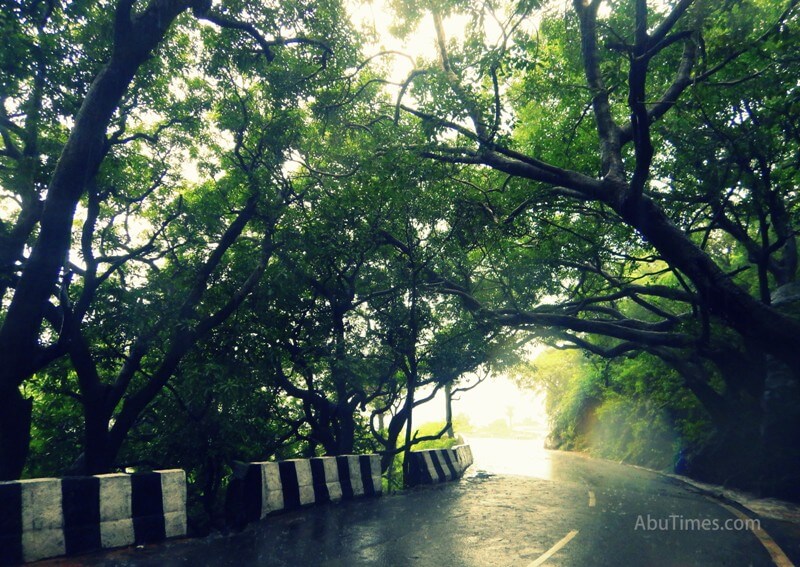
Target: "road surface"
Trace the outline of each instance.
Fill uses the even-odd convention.
[[[794,524],[761,519],[759,526],[745,520],[755,514],[730,503],[717,501],[673,479],[644,470],[574,454],[544,451],[536,441],[471,439],[476,462],[460,482],[420,488],[375,499],[338,503],[271,517],[234,535],[171,542],[160,546],[123,550],[46,563],[51,565],[132,566],[314,566],[351,567],[360,565],[396,567],[593,566],[767,566],[800,564],[800,528]]]

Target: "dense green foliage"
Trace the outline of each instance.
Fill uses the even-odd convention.
[[[683,386],[679,375],[659,360],[645,354],[626,360],[606,360],[595,357],[590,358],[576,350],[549,350],[538,356],[534,362],[516,368],[516,379],[520,385],[542,391],[547,394],[547,407],[551,429],[547,443],[551,448],[584,451],[606,458],[661,469],[672,470],[680,457],[691,458],[693,451],[700,451],[708,442],[713,427],[698,401]]]
[[[798,141],[796,62],[788,44],[797,40],[797,2],[628,2],[574,1],[571,6],[520,3],[482,10],[457,3],[430,6],[414,3],[409,19],[429,18],[436,28],[438,53],[409,78],[408,98],[398,103],[418,120],[428,139],[420,154],[451,168],[462,185],[460,218],[469,218],[460,253],[439,270],[442,291],[462,298],[465,306],[486,321],[528,331],[555,347],[575,346],[605,361],[603,373],[588,372],[553,391],[556,431],[565,445],[590,445],[603,454],[663,464],[680,449],[692,474],[795,497],[800,470],[800,407],[797,303]],[[471,20],[464,35],[447,36],[446,17],[458,13]],[[652,444],[661,446],[656,455],[647,455]]]
[[[441,390],[456,392],[475,371],[502,370],[516,364],[531,339],[560,348],[519,371],[524,382],[547,391],[554,445],[666,468],[680,452],[694,474],[795,497],[800,482],[800,324],[796,300],[800,117],[797,2],[756,0],[721,2],[621,0],[560,2],[396,2],[398,33],[410,34],[420,22],[434,22],[435,49],[414,59],[415,68],[400,86],[386,80],[391,52],[373,57],[341,2],[162,1],[74,2],[19,0],[2,4],[0,64],[0,478],[173,466],[188,469],[200,530],[218,513],[232,461],[380,451],[385,471],[401,465],[395,456],[446,433],[416,427],[413,410]],[[449,38],[447,22],[468,22]]]

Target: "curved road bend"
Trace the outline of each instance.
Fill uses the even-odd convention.
[[[543,451],[539,441],[472,440],[476,462],[461,482],[416,489],[403,494],[323,506],[272,517],[232,536],[178,541],[142,549],[132,549],[44,563],[51,565],[117,566],[313,566],[429,566],[433,567],[558,566],[773,566],[800,565],[800,525],[761,519],[761,540],[741,523],[742,507],[718,502],[680,482],[648,471],[567,453]]]

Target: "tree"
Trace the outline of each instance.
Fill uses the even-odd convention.
[[[792,177],[797,173],[784,157],[797,145],[792,111],[795,86],[771,57],[788,63],[784,55],[797,13],[796,3],[751,2],[732,12],[686,0],[653,6],[646,2],[576,2],[565,11],[537,4],[510,4],[488,15],[477,9],[463,41],[445,38],[444,17],[465,10],[461,4],[435,8],[429,13],[409,3],[404,16],[432,18],[437,34],[439,60],[413,71],[401,90],[394,108],[416,118],[429,141],[414,148],[423,156],[448,166],[464,184],[464,199],[476,221],[463,239],[470,250],[434,278],[441,290],[460,297],[479,317],[570,342],[607,358],[643,351],[657,356],[679,372],[685,384],[721,425],[736,415],[754,415],[748,432],[759,429],[764,384],[782,372],[783,393],[790,396],[797,383],[797,318],[769,304],[773,288],[795,279]],[[767,469],[800,471],[795,439],[783,435],[780,450],[764,438],[772,455],[793,455]],[[797,395],[783,410],[781,431],[796,431]],[[749,148],[743,144],[751,130],[774,141]],[[753,91],[743,93],[736,88],[752,81]],[[772,88],[757,88],[762,75]],[[493,26],[484,25],[484,16],[495,17]],[[699,124],[702,152],[695,142]],[[541,15],[541,23],[531,24],[533,14]],[[758,278],[744,272],[752,264]],[[577,34],[580,46],[568,40]]]
[[[147,110],[158,106],[159,92],[171,87],[161,74],[170,64],[181,61],[180,51],[188,46],[186,32],[202,20],[223,31],[240,53],[250,53],[272,62],[279,47],[290,43],[308,47],[315,54],[305,62],[306,70],[326,65],[331,47],[301,34],[315,30],[302,18],[282,21],[279,10],[251,9],[243,2],[213,8],[205,2],[155,0],[142,7],[123,0],[104,10],[82,2],[65,7],[45,2],[15,3],[2,21],[13,40],[12,50],[5,52],[3,71],[2,157],[9,182],[3,189],[12,193],[19,203],[2,229],[3,289],[14,290],[5,296],[0,341],[0,479],[18,478],[24,464],[29,440],[31,401],[20,394],[19,387],[36,372],[72,349],[81,349],[80,340],[63,333],[71,327],[60,324],[69,309],[62,296],[73,271],[69,268],[73,221],[80,202],[95,183],[107,157],[121,144],[152,135],[146,131]],[[299,36],[287,39],[281,35],[290,28]],[[235,15],[246,12],[248,21],[237,21]],[[92,199],[99,200],[100,193],[88,195],[90,209]],[[18,61],[13,52],[31,57]],[[335,18],[326,18],[323,23],[336,25]],[[335,10],[334,5],[320,7],[320,11]],[[62,90],[69,80],[76,83]],[[60,125],[71,124],[68,132]]]
[[[653,127],[669,113],[692,85],[709,80],[744,53],[706,42],[705,55],[717,62],[701,68],[698,63],[701,37],[720,39],[714,27],[718,12],[707,13],[688,0],[667,5],[663,11],[650,9],[645,1],[619,4],[599,23],[600,2],[574,2],[572,14],[565,14],[566,24],[580,33],[581,52],[567,49],[561,56],[562,69],[574,74],[575,64],[583,68],[584,92],[592,93],[586,107],[594,116],[594,135],[600,147],[595,159],[567,164],[546,161],[526,152],[526,140],[504,130],[503,111],[517,119],[514,104],[506,105],[508,89],[499,88],[501,73],[508,66],[506,81],[525,76],[527,54],[516,60],[510,57],[512,34],[530,15],[528,8],[508,9],[508,20],[501,23],[501,43],[493,48],[483,42],[482,29],[475,26],[476,39],[458,48],[444,38],[443,14],[433,11],[440,51],[439,65],[412,74],[411,78],[423,103],[414,108],[398,100],[398,107],[420,118],[430,133],[430,143],[420,151],[422,155],[440,162],[484,166],[531,182],[528,187],[552,187],[548,193],[581,203],[602,205],[618,220],[635,230],[673,268],[686,276],[710,313],[722,320],[745,338],[797,369],[797,322],[756,299],[735,283],[723,269],[667,216],[657,184],[671,181],[652,177],[656,155]],[[759,37],[750,37],[746,47],[751,50],[780,31],[795,10],[792,2],[780,13],[755,3],[752,18],[760,18]],[[548,49],[550,44],[537,44],[523,33],[513,38],[516,44]],[[551,99],[537,92],[543,117]],[[442,140],[439,132],[450,131],[455,135]],[[523,68],[522,75],[513,74],[514,64]],[[524,122],[516,127],[523,132]],[[530,202],[522,202],[523,211]]]
[[[639,355],[633,358],[609,361],[563,347],[546,350],[531,363],[517,369],[516,377],[520,385],[546,391],[546,401],[551,427],[548,442],[551,448],[588,450],[604,457],[659,468],[671,468],[680,451],[692,458],[696,449],[706,443],[712,430],[697,401],[682,385],[680,377],[676,373],[648,355]],[[748,467],[740,463],[735,470],[741,472]]]

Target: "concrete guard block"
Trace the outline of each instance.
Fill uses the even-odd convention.
[[[101,531],[101,547],[108,548],[122,547],[132,545],[135,541],[135,536],[133,523],[132,519],[128,518],[102,522],[100,527]],[[182,534],[176,535],[185,535],[185,526]]]
[[[460,445],[447,449],[437,449],[413,451],[410,458],[411,474],[408,481],[413,485],[444,482],[458,479],[472,463],[471,448],[467,445]],[[451,467],[447,462],[448,457]]]
[[[61,509],[62,496],[60,479],[54,478],[44,478],[42,479],[27,479],[18,481],[22,491],[22,527],[24,531],[31,531],[55,529],[63,528],[63,517]]]
[[[99,548],[121,547],[133,544],[137,537],[137,525],[133,518],[134,502],[131,475],[115,473],[85,477],[26,479],[3,484],[8,509],[0,510],[5,519],[0,540],[10,551],[0,555],[0,562],[32,561],[72,553],[79,553]],[[159,493],[146,497],[160,500],[164,515],[136,519],[142,521],[165,522],[166,538],[186,535],[186,484],[184,470],[170,470],[151,473],[160,475]]]
[[[26,562],[35,561],[40,559],[58,556],[66,554],[66,549],[65,538],[63,528],[54,528],[52,529],[43,529],[32,531],[27,531],[22,534],[22,540],[24,559]]]
[[[308,459],[294,459],[287,461],[294,463],[298,484],[299,487],[313,486],[313,480],[310,462]]]
[[[338,474],[335,482],[327,482],[327,487],[331,501],[338,501],[342,499],[342,491],[340,482],[338,480]]]
[[[31,561],[66,554],[66,548],[63,524],[61,480],[56,478],[46,478],[42,479],[29,479],[18,481],[21,487],[22,519],[22,540],[23,556],[25,561]]]
[[[268,514],[285,509],[284,508],[283,490],[268,490],[263,492],[262,493],[262,511],[261,518],[263,519]]]
[[[158,471],[161,475],[161,482],[164,514],[168,513],[183,512],[185,515],[186,507],[187,494],[186,481],[186,475],[184,471],[179,469]]]
[[[373,469],[373,473],[372,482],[374,491],[378,494],[382,494],[383,488],[382,477],[378,473],[377,475],[374,473],[375,469]]]
[[[131,504],[131,488],[129,475],[122,473],[115,473],[111,474],[98,475],[99,483],[100,507],[100,516],[102,522],[112,522],[125,519],[130,519],[132,515]]]
[[[229,522],[235,527],[241,527],[257,518],[263,519],[270,514],[282,511],[289,507],[295,507],[298,503],[303,506],[317,503],[318,492],[320,501],[341,501],[350,488],[353,496],[378,495],[382,494],[382,479],[380,473],[380,455],[346,455],[335,457],[315,457],[313,468],[311,459],[292,459],[281,462],[269,461],[250,463],[234,463],[234,477],[230,484],[226,506]],[[248,504],[254,498],[260,498],[260,515],[246,512],[254,506]],[[287,482],[291,481],[292,486],[283,487],[281,477],[281,467]],[[255,475],[261,475],[254,478],[255,486],[244,480]],[[288,474],[286,463],[291,463],[291,474]],[[350,479],[340,478],[340,466],[342,478],[346,474]],[[297,487],[293,486],[296,475]],[[167,517],[166,522],[174,521]]]
[[[314,504],[316,500],[313,485],[300,485],[299,488],[300,505],[305,505]]]
[[[441,481],[434,465],[432,457],[430,451],[422,451],[422,456],[424,464],[433,483],[437,483]]]
[[[167,538],[186,536],[187,530],[187,516],[185,510],[183,511],[165,512],[164,516],[165,532]]]
[[[323,463],[325,477],[327,484],[335,483],[339,484],[339,477],[336,457],[325,456],[320,458]],[[341,486],[338,491],[341,498]]]
[[[260,465],[262,470],[262,478],[264,485],[264,489],[268,491],[281,490],[282,488],[280,477],[279,467],[277,462],[261,462],[259,463],[253,463]]]
[[[351,486],[353,491],[353,496],[363,496],[365,492],[361,472],[361,468],[358,455],[346,455],[350,477]]]

